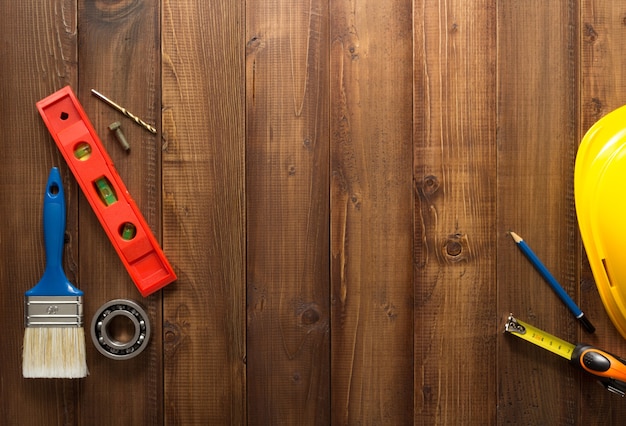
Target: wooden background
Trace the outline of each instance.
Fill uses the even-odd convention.
[[[508,312],[570,342],[583,340],[626,356],[626,343],[610,323],[593,282],[580,241],[574,207],[573,168],[578,142],[594,121],[626,102],[626,5],[603,0],[386,0],[188,0],[31,0],[3,2],[0,17],[0,124],[2,131],[0,166],[0,307],[0,413],[4,424],[27,425],[184,425],[617,424],[624,421],[626,403],[553,354],[501,332]],[[116,297],[136,300],[148,310],[154,332],[148,350],[130,361],[112,361],[97,353],[87,334],[89,377],[77,381],[22,379],[23,293],[37,282],[45,265],[41,221],[43,189],[51,166],[61,166],[68,204],[65,268],[70,279],[83,289],[86,325],[100,305]],[[177,272],[179,280],[153,296],[142,298],[129,278],[36,111],[35,102],[66,85],[72,85],[126,183]],[[516,230],[531,245],[598,328],[593,336],[587,335],[511,241],[506,231]],[[154,137],[90,95],[93,87],[160,129]],[[129,155],[120,150],[106,126],[118,119],[132,147]]]

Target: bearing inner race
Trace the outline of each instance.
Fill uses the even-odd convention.
[[[97,350],[108,358],[119,360],[129,359],[134,357],[141,353],[147,345],[150,337],[150,325],[148,317],[144,309],[134,302],[129,300],[121,299],[116,299],[108,302],[101,306],[94,316],[91,325],[91,334],[92,340]],[[121,341],[111,334],[112,322],[116,317],[124,317],[119,319],[124,320],[132,325],[133,329],[131,338],[127,340]]]

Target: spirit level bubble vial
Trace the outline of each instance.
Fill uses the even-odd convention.
[[[146,297],[176,280],[176,276],[147,223],[122,181],[87,116],[72,90],[68,86],[37,102],[38,110],[50,133],[119,256],[142,296]]]

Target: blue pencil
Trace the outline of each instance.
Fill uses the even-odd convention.
[[[556,279],[531,249],[518,234],[510,231],[511,236],[519,248],[537,270],[553,289],[574,315],[582,324],[587,331],[591,333],[595,332],[595,328],[582,311],[566,292]]]

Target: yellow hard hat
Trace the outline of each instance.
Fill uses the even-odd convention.
[[[582,239],[599,293],[608,315],[621,335],[626,339],[626,105],[611,112],[596,122],[587,132],[582,140],[577,153],[574,174],[574,191],[576,210]]]

